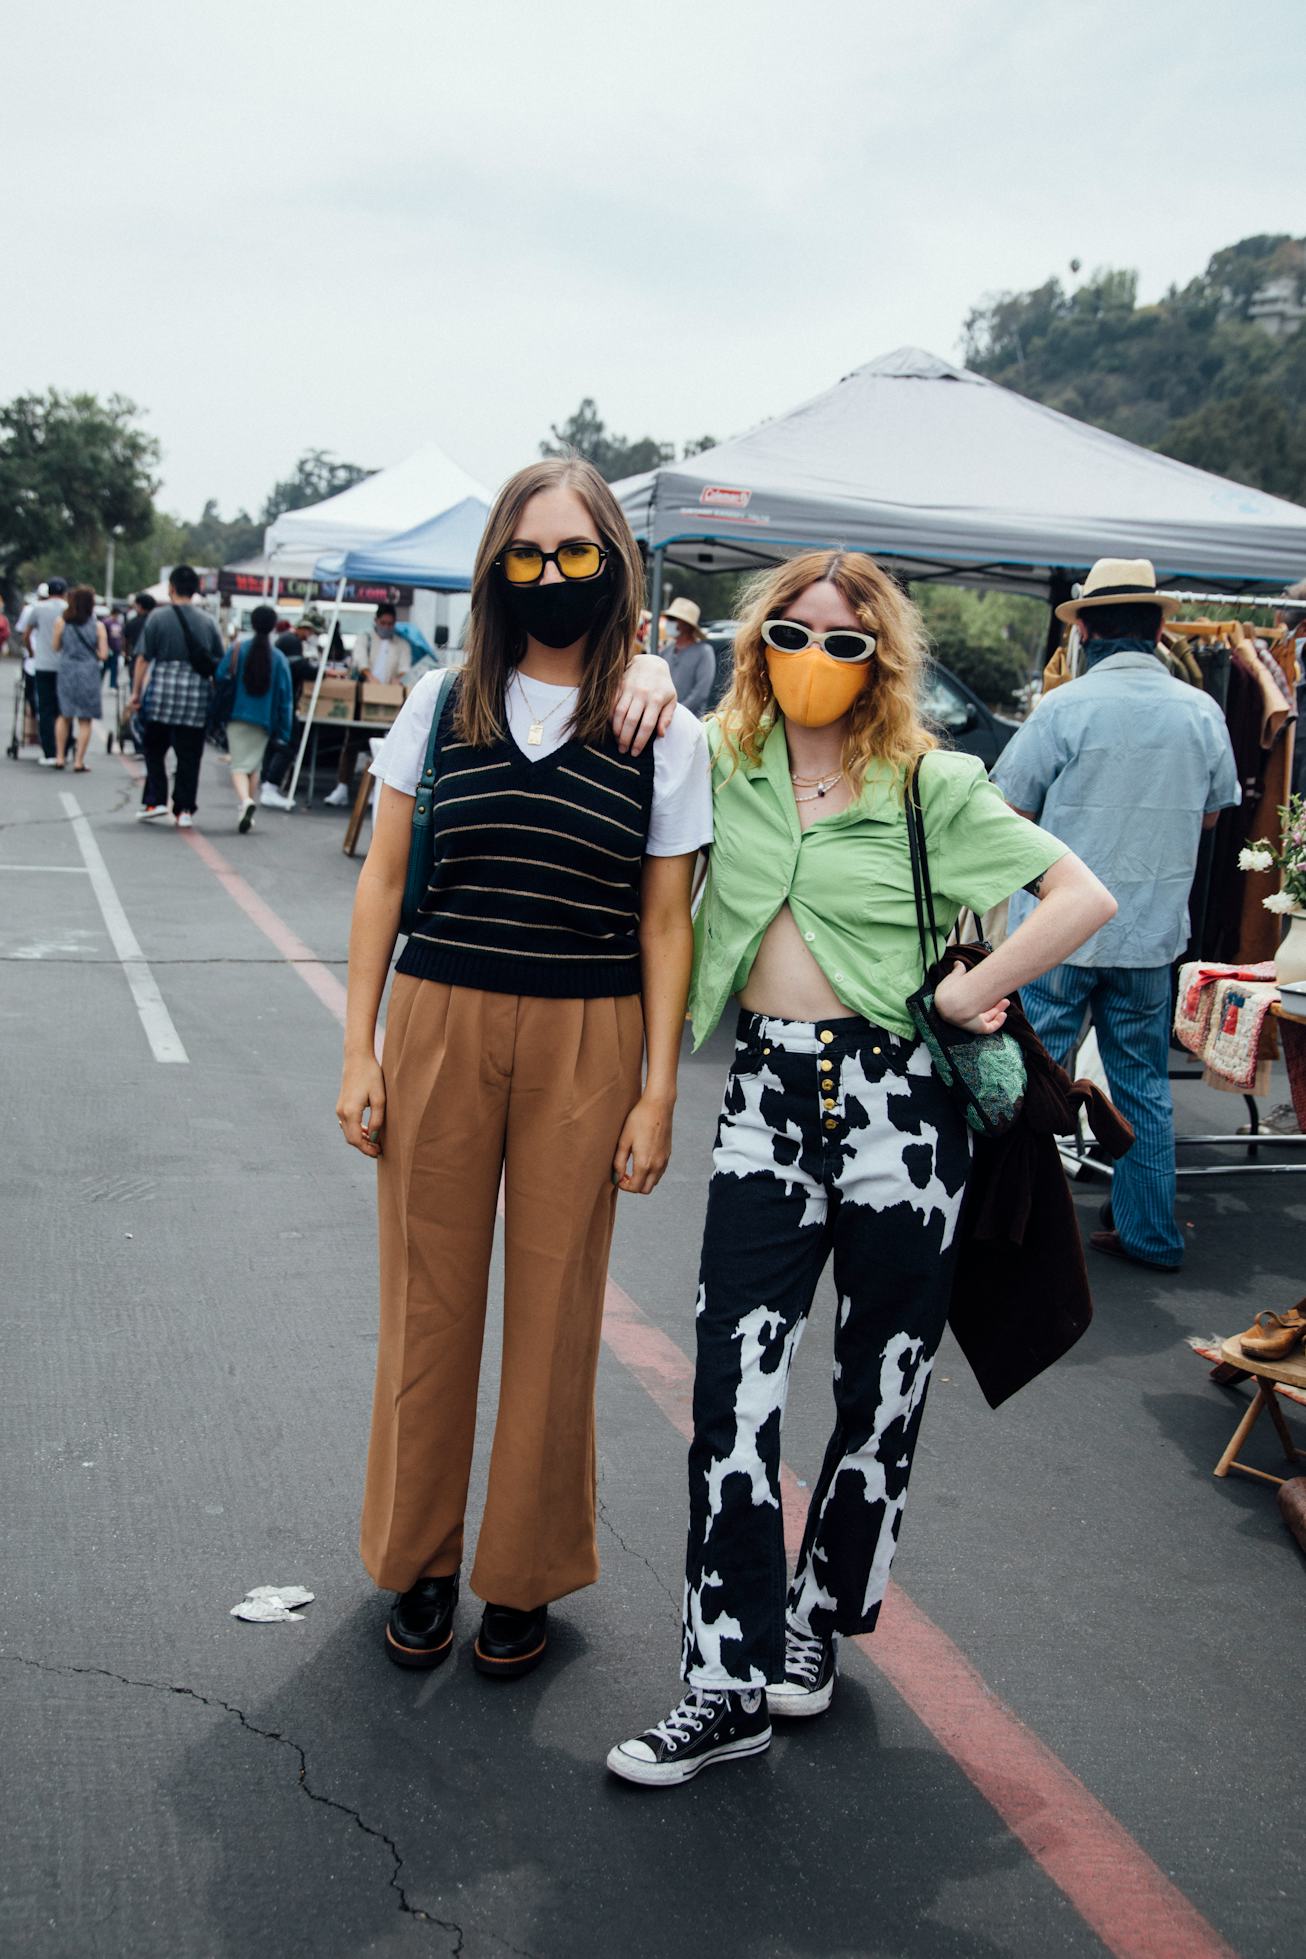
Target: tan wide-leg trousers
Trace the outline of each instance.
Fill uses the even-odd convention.
[[[423,1576],[449,1575],[461,1562],[493,1235],[501,1171],[505,1195],[505,1283],[501,1381],[486,1503],[470,1585],[483,1600],[526,1610],[596,1580],[594,1392],[608,1255],[615,1208],[611,1163],[625,1118],[641,1091],[643,1024],[638,997],[574,1000],[498,994],[400,976],[394,982],[384,1046],[387,1110],[378,1176],[381,1313],[377,1373],[360,1545],[367,1571],[382,1588],[403,1592]]]

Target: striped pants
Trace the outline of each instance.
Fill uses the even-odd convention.
[[[1172,1002],[1171,967],[1088,968],[1062,964],[1021,989],[1021,1002],[1035,1031],[1056,1061],[1067,1064],[1079,1040],[1086,1011],[1095,1029],[1112,1099],[1135,1128],[1135,1144],[1116,1165],[1111,1200],[1115,1228],[1125,1249],[1140,1259],[1169,1267],[1182,1260],[1185,1244],[1174,1217],[1176,1188],[1173,1104],[1168,1074]]]

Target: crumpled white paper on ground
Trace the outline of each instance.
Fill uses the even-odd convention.
[[[300,1585],[263,1586],[251,1588],[241,1603],[230,1609],[230,1615],[246,1621],[264,1623],[294,1620],[298,1615],[294,1609],[314,1601],[315,1594]]]

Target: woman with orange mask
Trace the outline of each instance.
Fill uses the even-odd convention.
[[[664,1721],[611,1749],[607,1766],[636,1784],[679,1784],[712,1762],[746,1758],[769,1747],[771,1718],[818,1715],[832,1701],[838,1635],[871,1631],[888,1583],[930,1372],[949,1308],[957,1224],[970,1164],[969,1134],[904,1006],[923,981],[906,823],[906,785],[915,766],[940,930],[949,931],[963,906],[980,913],[1025,885],[1041,898],[1035,914],[992,956],[968,972],[957,965],[936,987],[936,1011],[975,1034],[999,1030],[1013,990],[1061,961],[1114,913],[1113,898],[1062,844],[1007,807],[975,757],[940,750],[921,719],[927,656],[920,616],[892,580],[864,555],[807,553],[757,578],[742,609],[733,686],[707,730],[713,759],[714,841],[697,927],[691,1004],[696,1044],[709,1036],[733,993],[742,1011],[719,1123],[700,1271],[682,1670],[688,1692]],[[792,1580],[786,1570],[780,1488],[781,1425],[790,1369],[820,1275],[831,1255],[839,1304],[835,1334],[834,1421]]]

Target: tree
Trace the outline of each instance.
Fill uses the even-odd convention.
[[[186,555],[189,561],[208,566],[221,566],[253,555],[261,549],[264,524],[254,519],[244,510],[237,511],[230,520],[220,517],[216,499],[209,498],[198,521],[185,527],[187,536]]]
[[[45,395],[25,394],[0,407],[0,586],[5,604],[13,603],[22,569],[58,571],[61,575],[90,577],[97,567],[101,578],[109,536],[127,545],[146,537],[154,518],[153,499],[159,444],[139,424],[137,406],[118,394],[104,401],[91,394],[64,394],[51,388]]]
[[[329,451],[311,447],[301,455],[289,477],[275,484],[265,500],[260,519],[261,526],[268,526],[282,513],[311,505],[351,487],[375,472],[354,464],[336,460]]]
[[[611,482],[658,467],[674,458],[674,446],[647,436],[632,442],[609,431],[599,415],[593,398],[585,397],[575,412],[561,425],[551,425],[551,440],[539,443],[541,456],[552,457],[575,453],[592,463],[606,481]]]
[[[1100,269],[1071,291],[1054,278],[1027,292],[994,296],[972,311],[965,324],[966,361],[978,372],[1051,407],[1210,470],[1300,502],[1306,497],[1306,329],[1276,340],[1250,316],[1251,301],[1269,285],[1283,283],[1300,298],[1306,290],[1306,240],[1277,234],[1252,237],[1214,253],[1203,274],[1149,306],[1137,304],[1136,276],[1128,271]]]
[[[976,592],[952,585],[918,584],[912,594],[923,615],[935,657],[967,683],[989,707],[1008,712],[1030,672],[1035,651],[1040,648],[1047,614],[1037,601],[1010,594]]]

